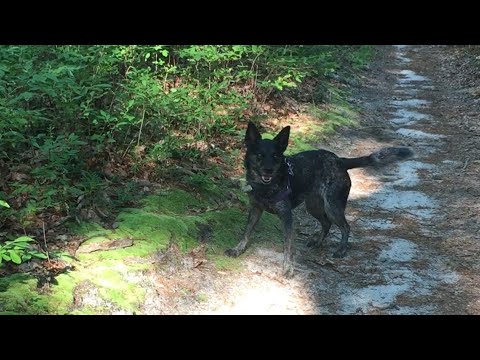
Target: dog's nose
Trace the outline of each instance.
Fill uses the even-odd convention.
[[[268,175],[274,174],[273,173],[273,168],[264,168],[264,173]]]

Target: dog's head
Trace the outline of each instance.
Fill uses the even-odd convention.
[[[271,183],[285,166],[284,153],[288,145],[290,126],[283,128],[276,136],[273,140],[262,138],[256,126],[251,122],[249,122],[245,137],[245,143],[247,150],[245,162],[246,167],[251,179],[255,182],[261,183],[266,185]]]

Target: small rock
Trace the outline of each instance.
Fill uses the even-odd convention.
[[[146,179],[139,179],[135,181],[137,182],[136,183],[140,185],[141,186],[146,186],[144,187],[150,186],[152,185],[150,181]]]
[[[66,242],[68,240],[68,236],[64,234],[60,235],[59,235],[55,237],[55,240],[60,241]]]

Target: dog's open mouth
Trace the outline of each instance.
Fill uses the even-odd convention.
[[[269,184],[271,182],[272,178],[271,176],[261,176],[262,182],[266,184]]]

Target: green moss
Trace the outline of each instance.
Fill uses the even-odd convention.
[[[0,279],[0,311],[9,311],[21,314],[68,314],[73,302],[73,290],[78,282],[79,272],[62,274],[57,276],[55,285],[50,285],[49,290],[42,294],[39,293],[37,287],[37,279],[25,274],[16,274]]]
[[[242,225],[245,223],[245,216],[242,217],[242,212],[237,209],[229,209],[222,211],[214,211],[207,213],[202,216],[213,226],[213,243],[220,248],[232,247],[238,240],[240,238]]]
[[[127,282],[119,269],[104,268],[103,271],[99,272],[97,277],[91,280],[99,286],[99,293],[103,299],[117,305],[122,309],[130,312],[137,311],[145,296],[145,291],[142,287],[135,283]],[[127,267],[123,267],[122,271],[127,271]]]
[[[129,312],[137,311],[145,296],[145,291],[137,281],[128,278],[138,270],[138,267],[123,264],[117,260],[106,260],[94,263],[82,268],[77,272],[75,278],[71,280],[72,287],[69,292],[73,293],[75,287],[83,281],[87,281],[93,284],[97,288],[98,296],[108,304],[112,304],[122,310]],[[79,314],[89,314],[108,313],[110,309],[100,306],[94,307],[88,305],[84,307],[75,309],[70,313]]]
[[[96,243],[100,243],[109,239],[108,237],[104,236],[94,236],[83,242],[82,245],[86,245]]]
[[[212,255],[208,256],[209,260],[214,262],[217,269],[220,270],[229,270],[234,271],[243,269],[243,264],[242,259],[241,257],[235,258],[227,257],[222,254],[220,255]]]
[[[187,250],[196,244],[195,238],[197,230],[195,224],[197,220],[197,216],[174,216],[157,214],[137,209],[132,209],[127,212],[121,213],[118,218],[120,225],[108,238],[99,239],[95,238],[88,241],[89,242],[105,241],[109,239],[115,239],[130,238],[134,240],[134,245],[126,248],[106,251],[99,251],[88,254],[78,254],[80,260],[122,259],[126,257],[142,257],[147,256],[161,249],[166,248],[170,240],[174,238],[181,250]]]
[[[223,249],[236,245],[241,238],[246,225],[247,213],[248,212],[235,208],[225,210],[216,212],[211,212],[204,214],[204,218],[213,225],[214,244]],[[277,227],[279,222],[278,218],[265,212],[256,227],[256,231],[251,235],[259,241],[269,240],[278,236],[282,236]]]
[[[107,309],[103,307],[96,307],[86,306],[81,309],[76,309],[70,312],[70,315],[96,315],[103,314],[107,313]]]
[[[45,295],[48,300],[48,307],[49,311],[58,314],[68,314],[71,307],[73,303],[73,292],[78,281],[75,276],[65,273],[67,274],[62,274],[56,277],[57,284],[51,287],[51,294]]]
[[[201,293],[197,295],[197,301],[200,302],[204,302],[208,301],[208,296],[205,294]]]
[[[131,265],[127,266],[115,260],[104,260],[100,262],[83,262],[77,265],[77,270],[57,276],[55,285],[51,285],[44,294],[39,294],[36,279],[25,274],[21,275],[17,274],[0,279],[0,313],[34,314],[67,314],[72,313],[73,301],[73,294],[76,286],[83,280],[88,280],[97,285],[100,297],[126,311],[136,311],[143,301],[145,290],[136,283],[125,281],[124,276],[146,268],[146,264]],[[108,309],[85,309],[74,309],[73,313],[90,313],[94,314],[103,313],[108,313]]]
[[[72,230],[75,234],[83,236],[89,238],[99,236],[105,236],[111,233],[113,231],[105,229],[100,225],[96,223],[86,222],[87,223],[83,223],[80,225],[74,225],[72,226]]]
[[[196,193],[178,189],[160,192],[148,196],[142,200],[142,211],[147,212],[174,216],[179,215],[187,215],[191,213],[200,213],[210,208],[215,207],[226,199],[231,189],[227,189],[224,184],[216,184],[212,182],[211,176],[199,175],[204,176],[206,180],[210,185],[208,191],[201,191],[201,193]]]
[[[266,139],[271,140],[277,135],[277,133],[271,134],[273,133],[262,133],[261,135],[262,139]]]
[[[166,192],[162,192],[146,197],[142,202],[144,211],[151,212],[155,212],[172,215],[177,214],[185,214],[190,206],[206,207],[208,205],[205,200],[201,196],[178,189]]]
[[[79,263],[67,258],[76,270],[56,276],[57,285],[52,285],[45,293],[39,294],[36,279],[27,275],[13,275],[0,280],[0,313],[41,314],[89,314],[110,313],[112,309],[107,306],[92,307],[90,304],[80,308],[73,307],[73,296],[76,286],[84,281],[91,281],[98,290],[97,294],[107,303],[127,312],[137,312],[145,298],[145,290],[131,275],[151,267],[149,263],[137,263],[128,259],[145,257],[167,247],[169,242],[174,239],[182,251],[186,251],[198,245],[198,223],[209,224],[211,235],[207,241],[214,252],[207,255],[216,265],[218,269],[236,270],[242,268],[242,258],[233,259],[222,255],[225,249],[236,245],[242,236],[247,218],[247,211],[234,206],[226,210],[208,211],[192,215],[187,214],[187,205],[193,204],[207,207],[213,203],[198,196],[179,190],[171,192],[172,198],[166,193],[149,196],[142,209],[126,209],[116,218],[119,225],[115,230],[107,230],[96,224],[85,224],[75,229],[82,235],[90,238],[84,243],[87,244],[125,238],[133,239],[133,246],[122,249],[95,252],[88,254],[78,254]],[[282,242],[279,220],[273,215],[265,213],[260,220],[256,230],[252,235],[252,242],[265,244]],[[238,192],[238,196],[246,203],[248,198],[245,193]]]
[[[49,306],[48,301],[45,296],[39,295],[36,288],[37,280],[29,275],[25,274],[14,274],[0,279],[0,311],[5,312],[12,312],[20,314],[42,314],[49,313]]]
[[[291,141],[294,143],[288,147],[285,153],[285,155],[289,156],[300,152],[312,150],[318,149],[317,148],[313,146],[311,142],[313,142],[314,138],[314,136],[312,135],[308,137],[299,137]]]

